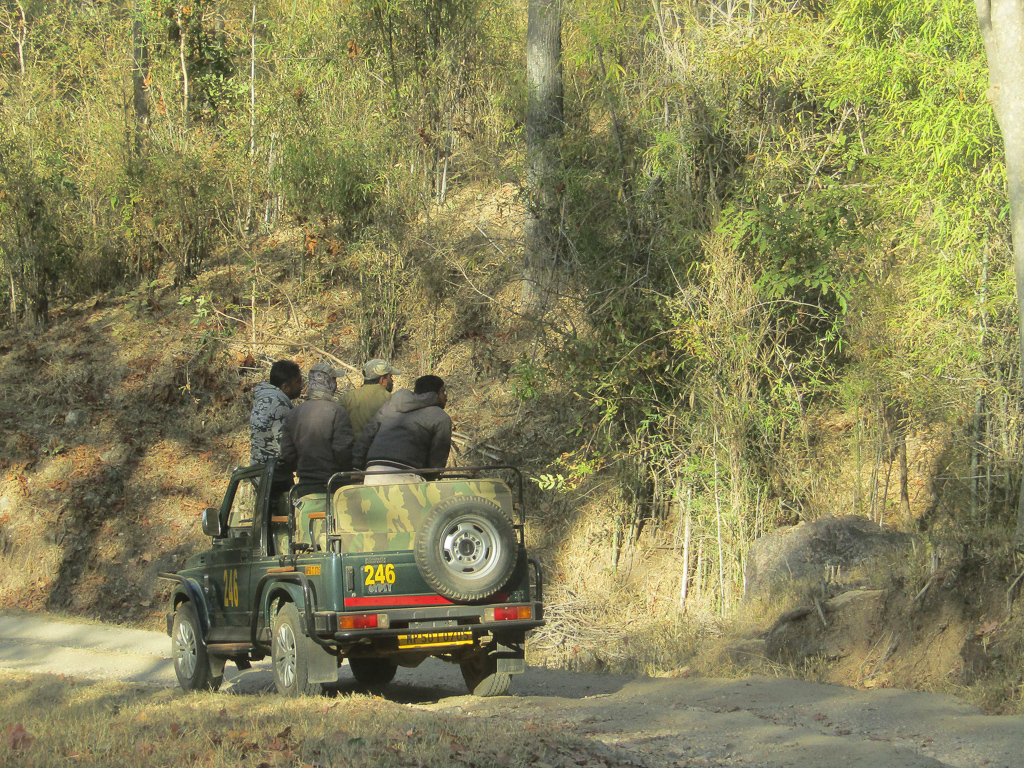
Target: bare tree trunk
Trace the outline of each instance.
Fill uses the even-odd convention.
[[[522,304],[524,311],[538,314],[543,310],[557,260],[559,227],[558,196],[555,188],[560,167],[557,143],[563,132],[563,86],[561,62],[561,0],[530,0],[528,8],[527,45],[527,76],[528,96],[526,116],[526,181],[530,196],[524,228],[524,250]]]
[[[909,520],[910,512],[910,507],[908,485],[908,466],[907,457],[906,434],[902,429],[899,436],[899,454],[900,476],[900,495],[901,515],[904,520]]]
[[[694,590],[699,597],[703,594],[704,584],[703,571],[704,573],[704,558],[703,541],[698,542],[696,563],[694,575]]]
[[[9,270],[10,294],[10,313],[12,326],[16,325],[17,315],[17,294],[13,267]]]
[[[133,87],[133,104],[135,115],[135,149],[136,155],[141,154],[144,138],[149,125],[150,117],[149,90],[149,50],[143,22],[136,7],[132,27],[133,57],[132,79]]]
[[[178,21],[180,30],[179,47],[179,55],[183,86],[182,89],[182,118],[184,127],[189,126],[189,80],[187,66],[187,61],[185,50],[187,33],[183,16],[179,14]]]
[[[43,254],[36,251],[29,263],[29,267],[24,276],[22,296],[24,309],[23,324],[26,329],[32,330],[45,328],[48,324],[48,286],[45,273],[41,269],[37,260],[43,258]],[[35,250],[34,246],[26,236],[22,240],[23,253],[27,254]]]
[[[1018,308],[1018,328],[1022,359],[1024,361],[1024,0],[974,0],[988,60],[990,81],[989,94],[1004,141],[1005,157]],[[1024,483],[1022,483],[1014,541],[1017,548],[1024,548]]]
[[[981,467],[983,444],[982,430],[983,426],[983,415],[985,402],[982,388],[979,387],[976,395],[971,434],[971,475],[970,479],[971,511],[971,519],[974,524],[978,523],[980,517],[981,497]]]
[[[26,41],[28,32],[28,28],[24,9],[21,2],[15,3],[19,13],[19,26],[14,35],[16,44],[19,67],[19,73],[24,75],[25,71],[24,50],[24,45]]]
[[[684,530],[683,553],[683,572],[681,581],[680,596],[680,608],[685,610],[689,581],[690,557],[691,535],[691,514],[692,490],[690,490],[686,506]]]
[[[245,219],[245,225],[246,231],[251,231],[253,223],[253,206],[255,175],[256,141],[255,134],[255,104],[256,100],[255,81],[256,49],[256,22],[257,6],[254,1],[252,7],[250,38],[250,134],[249,149],[250,173],[247,209]]]
[[[717,453],[718,443],[717,427],[715,433],[715,448],[714,471],[715,497],[718,557],[719,565],[719,588],[720,610],[721,615],[725,616],[724,564],[724,559],[722,537],[722,524],[721,501],[719,481],[719,474]]]

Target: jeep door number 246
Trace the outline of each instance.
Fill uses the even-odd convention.
[[[224,570],[224,601],[225,607],[240,607],[238,574],[238,570]]]

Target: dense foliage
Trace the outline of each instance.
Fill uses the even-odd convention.
[[[986,97],[984,57],[971,5],[951,0],[833,0],[829,2],[576,2],[565,12],[566,129],[560,145],[561,263],[556,266],[557,308],[543,319],[542,354],[523,358],[513,372],[523,397],[532,399],[559,380],[582,396],[564,456],[543,470],[542,486],[572,492],[597,470],[616,478],[621,502],[609,515],[616,548],[667,516],[687,519],[697,566],[723,606],[736,594],[746,544],[765,527],[826,512],[849,511],[910,525],[905,466],[908,441],[942,436],[937,502],[956,509],[955,525],[1006,524],[1020,485],[1020,385],[1003,177],[997,130]],[[40,324],[52,299],[133,287],[170,267],[184,284],[217,254],[243,253],[253,293],[273,266],[250,257],[254,239],[288,223],[304,227],[317,263],[299,266],[303,278],[353,280],[368,317],[360,339],[365,353],[395,353],[407,306],[434,307],[445,290],[421,251],[443,249],[428,224],[455,191],[521,179],[524,5],[500,0],[354,0],[348,3],[195,1],[184,5],[23,0],[0,8],[0,259],[11,297],[5,323]],[[821,449],[836,413],[845,413],[842,456]],[[499,274],[516,275],[518,252],[509,249]]]

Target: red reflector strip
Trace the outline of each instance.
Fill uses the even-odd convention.
[[[374,606],[386,605],[391,606],[416,605],[448,605],[453,603],[438,595],[423,595],[421,596],[385,596],[363,597],[351,597],[345,598],[345,607]]]

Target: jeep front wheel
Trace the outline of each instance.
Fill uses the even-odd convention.
[[[427,512],[417,532],[415,542],[415,559],[419,572],[430,587],[449,600],[468,602],[486,599],[497,592],[507,583],[515,568],[517,557],[517,543],[512,524],[498,505],[492,501],[479,497],[456,496],[441,502]]]
[[[277,614],[274,621],[272,641],[272,663],[276,688],[282,696],[295,697],[314,694],[320,690],[319,684],[308,682],[308,652],[299,612],[293,603],[286,603]]]
[[[190,602],[182,602],[175,611],[172,629],[172,653],[175,673],[179,685],[183,691],[218,690],[222,682],[224,675],[214,675],[211,670],[207,647],[202,637],[202,633],[195,609]]]

